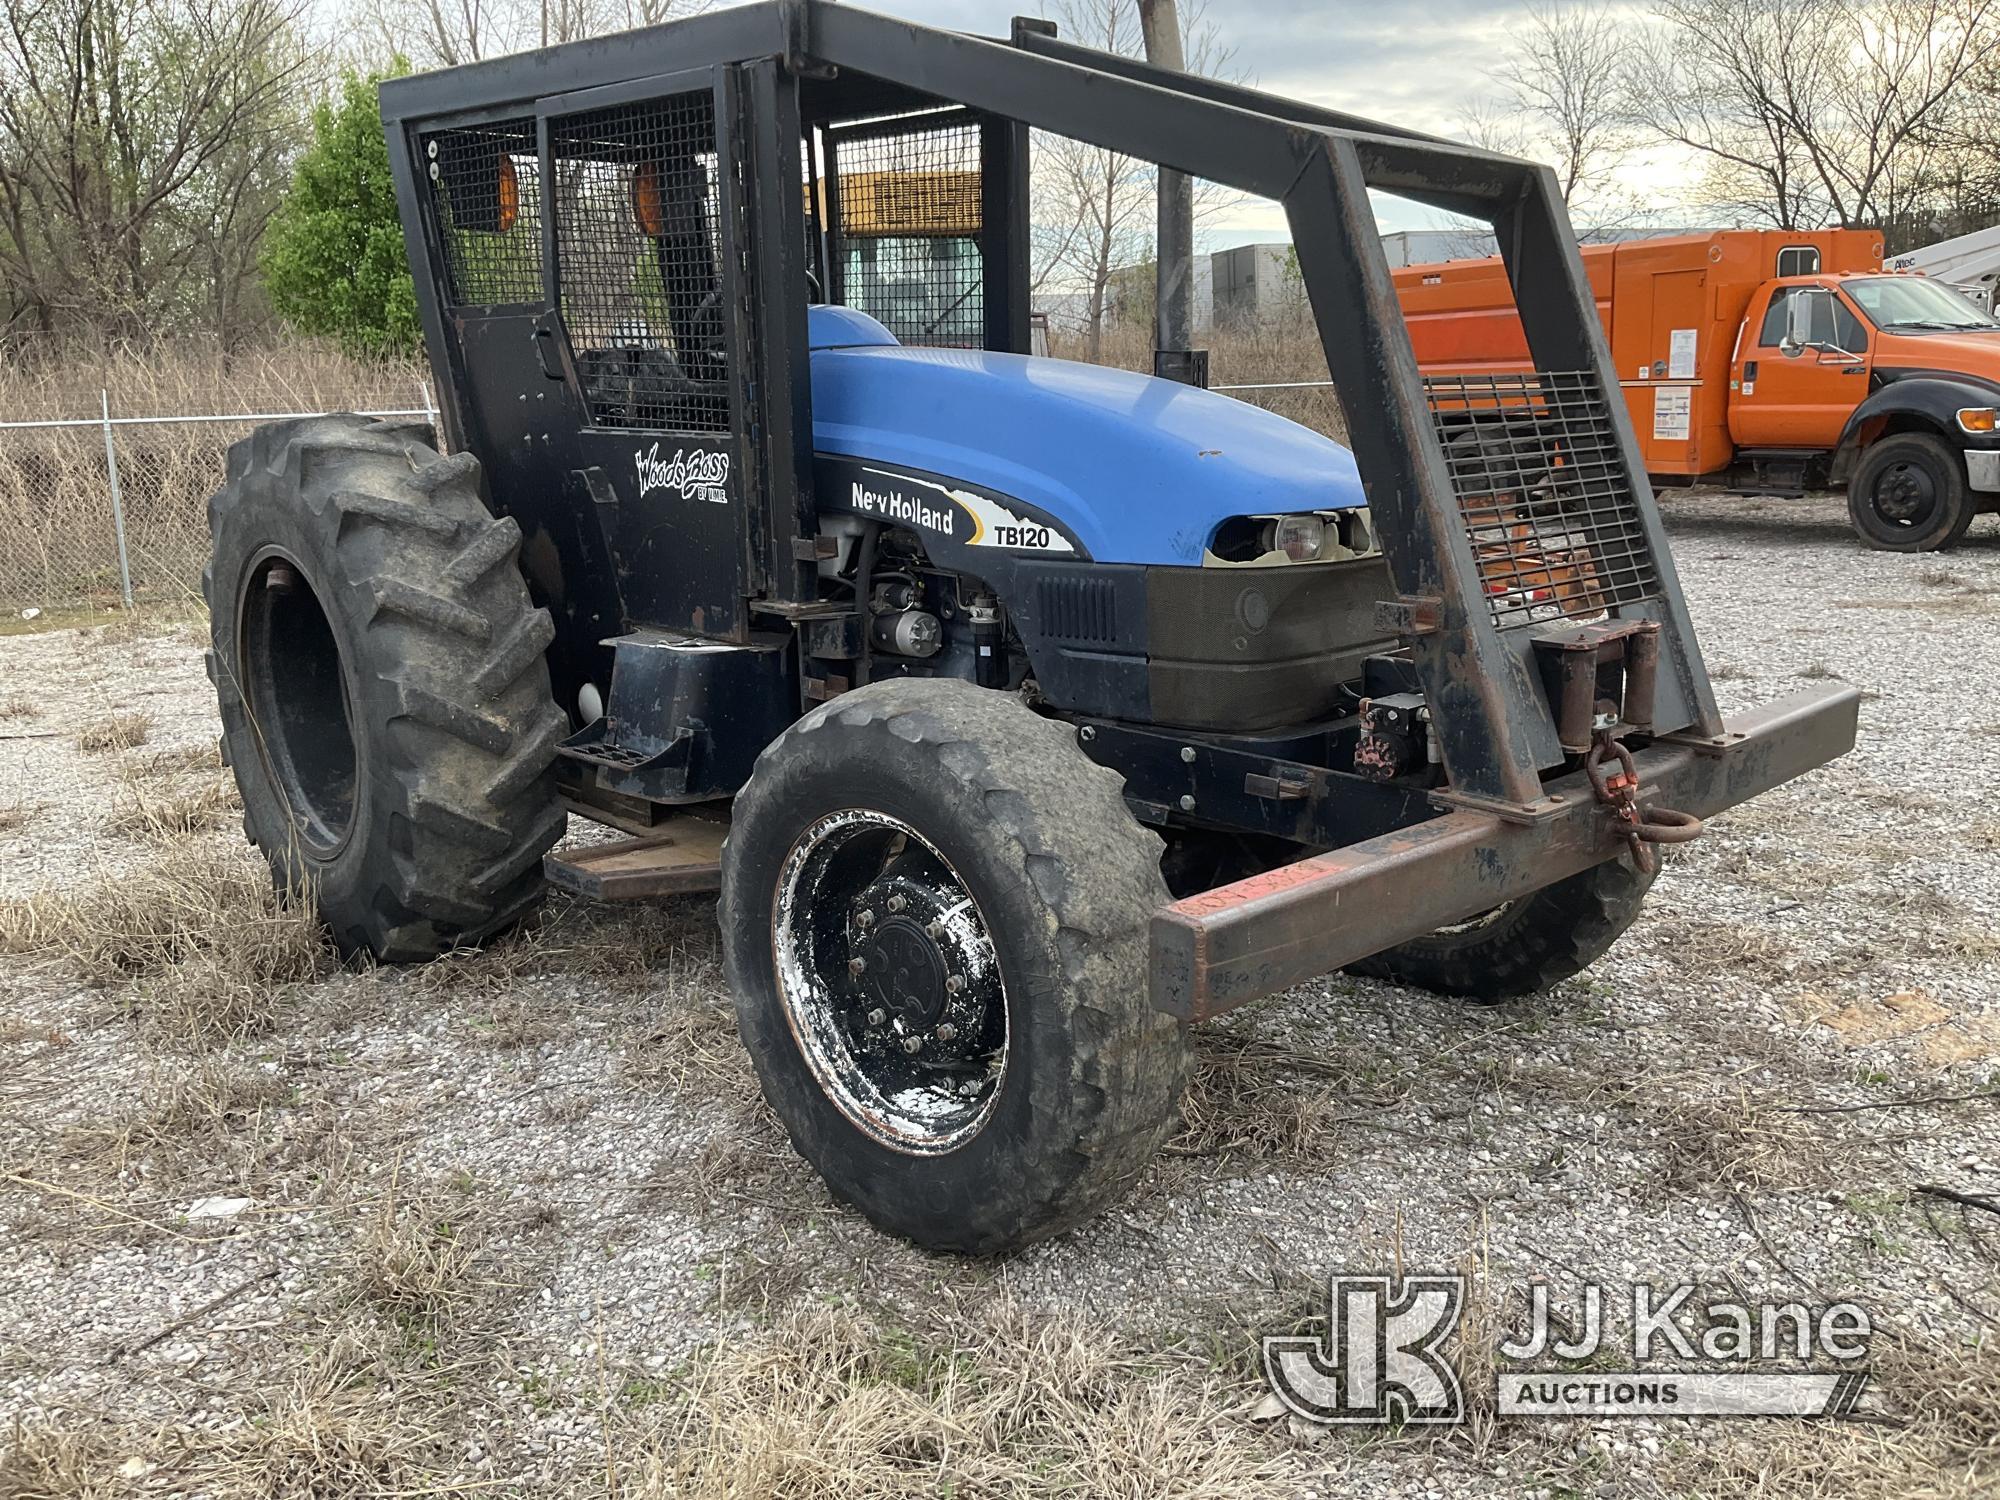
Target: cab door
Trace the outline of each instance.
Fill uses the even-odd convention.
[[[1753,297],[1731,371],[1730,433],[1738,448],[1828,450],[1836,445],[1849,415],[1867,393],[1872,344],[1868,327],[1836,290],[1815,309],[1813,345],[1788,358],[1781,350],[1791,297],[1824,286],[1820,281],[1773,282]]]

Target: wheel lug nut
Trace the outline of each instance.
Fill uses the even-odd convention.
[[[908,1054],[913,1054],[919,1051],[923,1045],[921,1037],[911,1036],[904,1039],[902,1045],[904,1051]]]
[[[965,987],[965,981],[962,976],[954,974],[947,977],[945,987],[948,993],[955,995],[961,993]]]
[[[878,1007],[870,1010],[867,1014],[867,1022],[872,1026],[881,1026],[886,1019],[886,1010]]]
[[[855,920],[856,925],[864,930],[872,926],[875,920],[874,912],[864,909],[856,915]]]
[[[906,898],[901,895],[892,895],[886,903],[889,911],[893,913],[898,913],[904,910],[907,904]]]
[[[943,922],[932,922],[926,926],[926,933],[933,941],[940,941],[946,936],[946,930]]]
[[[848,970],[851,976],[858,977],[865,973],[867,966],[864,958],[857,956],[850,959],[848,963]]]
[[[953,1023],[947,1022],[938,1026],[935,1031],[936,1039],[941,1042],[948,1043],[956,1039],[957,1029]]]

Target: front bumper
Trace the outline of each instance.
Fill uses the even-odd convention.
[[[1968,487],[1975,492],[1987,493],[2000,492],[2000,449],[1982,449],[1967,447],[1964,452],[1968,476]]]
[[[1519,823],[1481,812],[1451,811],[1428,821],[1189,897],[1160,909],[1150,923],[1150,989],[1154,1005],[1187,1021],[1201,1021],[1496,906],[1615,857],[1624,846],[1582,772],[1545,785],[1550,809]],[[1727,721],[1724,735],[1714,740],[1668,735],[1636,755],[1642,802],[1709,817],[1839,757],[1854,746],[1860,693],[1851,687],[1810,690]]]

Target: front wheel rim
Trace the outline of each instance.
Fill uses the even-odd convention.
[[[1913,462],[1898,462],[1887,467],[1876,482],[1872,505],[1878,517],[1887,525],[1898,528],[1916,528],[1929,521],[1938,504],[1937,488],[1931,474],[1922,466]]]
[[[990,928],[965,882],[936,846],[904,821],[874,810],[846,809],[819,817],[800,834],[782,864],[774,893],[772,942],[777,989],[791,1033],[823,1092],[850,1123],[886,1147],[912,1155],[934,1155],[957,1149],[981,1130],[997,1108],[1008,1058],[1007,994]]]
[[[238,597],[236,654],[245,709],[265,772],[283,807],[293,836],[314,857],[329,859],[347,845],[355,825],[364,773],[362,748],[348,675],[331,616],[300,560],[278,547],[267,547],[252,560]]]

